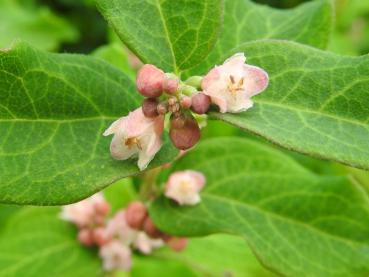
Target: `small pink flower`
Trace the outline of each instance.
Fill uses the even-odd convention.
[[[200,202],[201,199],[199,193],[205,184],[206,180],[204,175],[200,172],[189,170],[184,171],[179,171],[171,174],[166,185],[166,190],[165,195],[169,198],[173,199],[181,205],[194,205]]]
[[[120,210],[115,214],[113,218],[109,221],[105,230],[108,237],[120,240],[124,245],[130,245],[135,239],[137,235],[137,231],[134,230],[129,227],[126,221],[125,211],[124,210]]]
[[[100,249],[99,254],[103,261],[103,266],[104,270],[108,271],[112,271],[118,269],[128,271],[131,267],[132,263],[131,256],[131,251],[129,247],[123,244],[118,240],[114,240],[104,245]]]
[[[149,254],[155,249],[162,247],[164,244],[164,242],[160,239],[153,239],[151,238],[143,232],[139,232],[134,242],[133,243],[134,247],[138,249],[141,252],[145,254]]]
[[[162,94],[163,90],[164,81],[166,77],[164,72],[155,66],[150,64],[146,64],[142,66],[142,67],[139,71],[137,76],[136,83],[138,91],[144,96],[147,97],[158,97]]]
[[[114,159],[121,160],[125,160],[137,155],[138,153],[138,166],[140,170],[144,170],[160,149],[162,145],[162,141],[161,137],[163,132],[164,124],[164,116],[158,116],[154,118],[149,118],[145,117],[141,107],[129,113],[129,115],[121,118],[112,123],[110,127],[105,131],[103,135],[106,136],[114,134],[110,147],[111,154]]]
[[[63,207],[60,215],[63,220],[69,221],[75,224],[80,228],[87,227],[93,225],[99,224],[103,221],[107,211],[109,210],[109,204],[105,200],[101,193],[98,193],[90,197],[79,202],[69,205]]]
[[[204,94],[210,96],[213,103],[219,106],[221,113],[230,112],[236,113],[244,111],[252,107],[253,103],[250,98],[255,95],[265,90],[268,85],[269,79],[268,74],[262,69],[258,67],[245,64],[246,59],[243,53],[238,53],[225,61],[223,65],[217,66],[210,71],[203,79],[201,84]]]

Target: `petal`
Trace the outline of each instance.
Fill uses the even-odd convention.
[[[244,54],[244,53],[240,52],[242,53],[237,53],[231,57],[226,60],[223,64],[224,65],[228,67],[236,67],[241,66],[246,62],[246,58]]]
[[[188,173],[191,177],[195,179],[198,190],[201,190],[202,188],[205,184],[206,180],[205,176],[201,173],[197,171],[189,170],[187,170]]]
[[[246,87],[246,91],[249,97],[253,96],[263,91],[267,88],[269,81],[269,77],[267,73],[262,69],[258,67],[245,64],[244,67],[244,71],[245,77],[244,75],[244,80]]]
[[[124,128],[125,123],[126,121],[126,117],[122,117],[112,123],[109,127],[108,130],[107,128],[103,134],[103,136],[107,136],[113,134],[115,134],[119,129]]]
[[[124,143],[124,137],[121,135],[114,135],[114,136],[110,145],[110,149],[112,157],[117,160],[125,160],[131,157],[138,152],[138,148],[136,147],[128,148]]]
[[[212,103],[216,104],[219,108],[221,113],[226,113],[227,111],[227,102],[225,98],[219,96],[211,95],[204,91],[204,94],[209,95],[211,98]]]
[[[201,83],[201,87],[204,91],[205,90],[209,89],[211,85],[212,85],[220,78],[220,74],[219,67],[215,67],[207,73],[207,74],[203,79]]]
[[[242,99],[237,99],[239,100],[232,105],[228,105],[228,112],[233,113],[239,113],[247,110],[253,106],[253,104],[252,100],[247,97],[242,97]]]

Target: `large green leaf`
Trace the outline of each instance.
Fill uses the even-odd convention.
[[[100,261],[95,250],[88,250],[79,244],[76,238],[76,229],[73,225],[63,221],[58,216],[59,208],[39,208],[19,208],[19,211],[8,219],[0,234],[0,276],[4,277],[17,276],[69,276],[73,277],[82,276],[102,276]]]
[[[261,144],[240,138],[219,138],[204,141],[195,149],[186,155],[175,164],[172,171],[191,169],[201,171],[206,175],[207,183],[201,194],[202,202],[196,206],[179,206],[167,198],[159,198],[150,208],[150,214],[157,225],[167,232],[179,235],[197,236],[220,232],[236,234],[245,238],[262,263],[275,271],[288,276],[367,276],[369,272],[369,200],[361,187],[351,183],[344,177],[326,177],[318,176],[304,169],[289,157]]]
[[[250,0],[225,0],[224,25],[220,36],[214,48],[208,57],[199,65],[187,72],[187,75],[194,74],[204,74],[216,64],[222,63],[225,58],[225,54],[228,54],[229,50],[249,41],[264,39],[283,39],[295,41],[305,44],[320,48],[326,48],[331,32],[333,20],[333,11],[331,1],[327,0],[316,0],[301,5],[293,9],[283,10],[276,9],[265,5],[256,4]]]
[[[78,37],[78,33],[73,27],[73,26],[63,19],[55,15],[47,8],[34,5],[30,5],[29,1],[27,2],[29,5],[21,4],[19,0],[0,0],[0,48],[9,46],[15,39],[21,39],[33,44],[42,49],[49,50],[56,50],[60,43],[75,41]]]
[[[369,106],[365,104],[369,96],[369,56],[355,57],[340,56],[291,42],[267,40],[245,44],[232,52],[244,51],[249,56],[249,63],[260,66],[268,72],[270,77],[270,85],[266,91],[254,98],[256,105],[246,112],[237,114],[225,114],[213,113],[215,117],[262,136],[286,148],[321,158],[333,160],[359,168],[369,169]]]
[[[117,162],[110,157],[109,145],[111,138],[103,138],[102,133],[114,120],[140,105],[141,98],[135,91],[133,83],[121,71],[100,60],[78,55],[48,54],[34,49],[22,43],[11,49],[0,51],[0,202],[24,204],[61,204],[73,202],[88,196],[119,179],[139,172],[135,160]],[[177,153],[167,142],[150,166],[154,167],[171,160]]]
[[[126,45],[130,47],[144,62],[154,64],[167,71],[172,71],[177,72],[181,70],[189,68],[201,62],[208,54],[212,48],[216,40],[221,24],[222,4],[220,0],[204,0],[200,1],[194,0],[150,0],[140,1],[118,0],[96,0],[101,12],[117,33]]]

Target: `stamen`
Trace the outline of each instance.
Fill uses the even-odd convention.
[[[140,142],[138,138],[136,137],[130,137],[132,138],[128,138],[124,140],[124,144],[130,149],[135,146],[139,147],[137,148],[141,150],[142,150],[142,147]]]

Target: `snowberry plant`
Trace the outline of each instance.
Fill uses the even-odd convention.
[[[131,270],[133,276],[160,276],[173,268],[169,261],[187,276],[274,276],[336,276],[363,277],[369,275],[369,204],[365,170],[369,170],[369,57],[340,56],[326,51],[334,16],[334,6],[330,0],[314,0],[290,10],[281,11],[244,0],[95,0],[98,9],[122,41],[143,63],[134,80],[123,71],[100,59],[76,54],[50,54],[23,42],[17,42],[0,52],[0,203],[7,204],[0,208],[0,276],[27,276],[31,274],[53,276],[98,276]],[[219,120],[240,130],[236,136],[219,137],[205,126]],[[22,207],[18,205],[59,206],[63,207]],[[151,261],[159,265],[154,273]],[[260,263],[251,255],[248,245]]]

